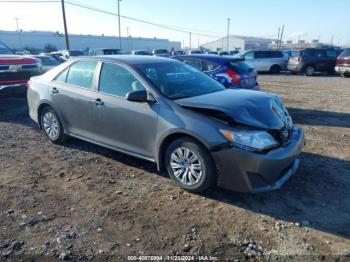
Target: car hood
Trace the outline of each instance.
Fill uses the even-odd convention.
[[[20,55],[0,55],[0,64],[6,65],[10,64],[31,64],[38,63],[38,60],[32,57]]]
[[[228,89],[225,90],[203,95],[175,100],[175,102],[181,106],[188,108],[201,109],[206,109],[220,111],[232,118],[237,123],[267,129],[282,129],[285,125],[285,115],[287,112],[280,98],[274,95],[268,93],[248,90],[236,90]]]

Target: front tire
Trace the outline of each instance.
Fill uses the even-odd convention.
[[[56,112],[50,107],[45,107],[41,113],[41,127],[47,137],[52,143],[59,144],[63,143],[66,139],[67,138],[65,134],[64,133],[64,129],[62,124]]]
[[[165,158],[165,163],[167,171],[171,178],[182,188],[191,192],[201,192],[212,186],[216,180],[215,165],[208,150],[194,139],[184,137],[177,139],[170,144],[166,151]]]

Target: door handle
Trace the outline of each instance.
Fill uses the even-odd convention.
[[[51,91],[53,93],[51,94],[55,94],[59,93],[58,89],[55,87],[53,87]]]
[[[104,104],[104,102],[99,98],[97,98],[92,101],[94,102],[96,106],[103,106]]]

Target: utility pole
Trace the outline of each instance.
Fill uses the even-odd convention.
[[[200,49],[200,41],[199,37],[197,38],[198,44],[198,49]]]
[[[119,48],[122,49],[122,45],[121,34],[121,30],[120,15],[120,1],[123,1],[121,0],[117,0],[118,2],[118,17],[119,33]]]
[[[227,50],[226,50],[228,53],[229,49],[229,34],[230,22],[230,18],[227,18],[228,23],[227,26]]]
[[[16,20],[16,24],[17,32],[18,40],[20,49],[23,49],[23,46],[20,34],[19,23],[19,18],[17,17],[13,18]]]
[[[279,48],[281,48],[283,36],[285,24],[284,26],[283,24],[280,37],[280,40],[279,43],[280,41]]]
[[[129,27],[126,28],[127,30],[128,44],[128,50],[129,52],[131,48],[130,45],[131,47],[130,42],[130,38],[129,31]]]
[[[331,47],[333,47],[334,34],[333,36],[332,34],[331,41]]]
[[[280,34],[280,26],[278,29],[278,35],[277,40],[278,38],[277,43],[277,50],[279,48],[279,44]]]
[[[65,7],[64,0],[61,0],[62,10],[63,21],[64,23],[65,39],[66,48],[69,52],[70,49],[69,44],[69,40],[67,26],[66,20]]]
[[[191,50],[191,40],[192,34],[193,33],[189,32],[189,50]]]

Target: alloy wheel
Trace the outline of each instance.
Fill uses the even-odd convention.
[[[51,140],[55,140],[59,137],[60,133],[60,129],[57,117],[51,112],[49,111],[47,112],[46,112],[43,118],[43,125],[45,132]]]
[[[202,176],[203,172],[203,167],[201,162],[198,156],[194,152],[189,149],[185,147],[179,147],[171,153],[171,158],[170,165],[175,177],[184,185],[193,185],[197,184],[200,180]]]

